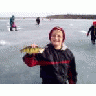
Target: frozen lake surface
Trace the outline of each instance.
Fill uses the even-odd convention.
[[[51,20],[45,19],[41,20],[40,26],[36,25],[35,19],[17,19],[15,20],[17,27],[18,25],[18,31],[9,31],[9,20],[0,20],[0,84],[40,84],[42,83],[42,79],[40,77],[40,67],[38,66],[32,67],[28,67],[23,63],[22,58],[24,54],[21,54],[19,51],[23,46],[30,45],[33,43],[35,43],[42,47],[49,43],[49,39],[48,38],[49,32],[53,27],[58,26],[62,27],[65,31],[66,37],[65,43],[73,53],[75,57],[76,61],[76,66],[78,74],[78,79],[77,83],[80,84],[95,84],[96,82],[96,77],[95,79],[96,71],[96,45],[92,45],[91,43],[90,36],[88,37],[87,38],[86,34],[89,28],[92,24],[93,20],[83,20],[77,19],[79,20],[71,19],[56,19],[49,21]]]

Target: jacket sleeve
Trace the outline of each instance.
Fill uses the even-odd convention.
[[[23,63],[24,61],[26,65],[30,67],[32,67],[38,65],[38,61],[37,61],[35,56],[37,55],[35,54],[36,55],[31,54],[33,55],[26,54],[22,59],[23,59]]]
[[[87,34],[89,34],[93,27],[92,25],[89,29]]]
[[[30,54],[26,54],[23,58],[23,63],[24,61],[26,65],[30,67],[32,67],[38,65],[45,66],[50,64],[46,61],[49,61],[45,58],[47,57],[48,57],[48,56],[47,52],[42,52],[44,53],[39,53],[32,55],[34,54],[28,55]]]
[[[69,84],[76,84],[77,80],[77,74],[76,70],[75,57],[73,57],[70,63],[70,66],[68,72],[68,78]]]

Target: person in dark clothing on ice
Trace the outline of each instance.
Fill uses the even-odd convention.
[[[14,27],[16,32],[17,30],[17,26],[16,26],[14,21],[15,19],[14,15],[12,15],[12,17],[10,19],[10,31],[14,31],[12,30]]]
[[[36,22],[39,26],[40,22],[40,17],[37,17],[36,20]]]
[[[88,37],[89,35],[90,31],[91,33],[91,40],[92,44],[95,44],[96,34],[96,21],[94,21],[92,26],[90,27],[88,32],[87,35]]]
[[[23,63],[24,61],[26,65],[30,67],[37,66],[35,65],[40,65],[40,76],[42,79],[42,84],[67,84],[67,80],[69,83],[70,84],[76,84],[77,80],[77,76],[76,67],[75,58],[73,54],[64,43],[65,37],[65,33],[63,29],[59,27],[55,27],[50,31],[49,36],[49,40],[51,41],[50,43],[46,45],[45,49],[42,50],[38,53],[33,54],[29,55],[27,52],[23,58]],[[37,46],[38,45],[32,44],[32,48],[36,48]]]

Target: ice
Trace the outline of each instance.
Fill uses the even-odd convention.
[[[73,24],[68,24],[71,26],[73,26]]]
[[[0,40],[0,46],[9,45],[10,45],[10,43],[5,41],[6,40]]]
[[[46,19],[41,20],[40,25],[36,25],[36,21],[37,20],[29,18],[31,19],[15,19],[18,31],[10,31],[10,25],[9,20],[3,20],[5,21],[0,20],[0,84],[14,84],[12,83],[19,84],[27,84],[42,83],[42,79],[40,77],[40,66],[36,66],[32,68],[27,67],[22,60],[22,58],[25,54],[22,55],[19,50],[23,48],[23,46],[30,45],[34,43],[40,46],[40,47],[44,46],[43,47],[50,42],[49,39],[49,33],[52,28],[56,26],[59,26],[63,28],[65,32],[66,36],[64,37],[68,38],[64,42],[73,53],[75,57],[76,63],[76,69],[78,73],[77,83],[80,84],[86,84],[90,83],[92,84],[96,84],[96,79],[95,81],[94,77],[96,74],[96,45],[92,45],[91,42],[91,38],[86,36],[86,34],[93,21],[94,20],[86,20],[78,19],[80,20],[66,19],[52,19],[51,21]]]
[[[1,46],[6,44],[7,43],[3,40],[0,40],[0,44]]]

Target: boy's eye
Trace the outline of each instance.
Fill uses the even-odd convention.
[[[52,37],[56,37],[56,35],[52,35]]]
[[[59,34],[58,37],[61,37]]]
[[[62,38],[62,36],[58,35],[52,35],[52,37],[53,37],[56,38],[54,37]]]

